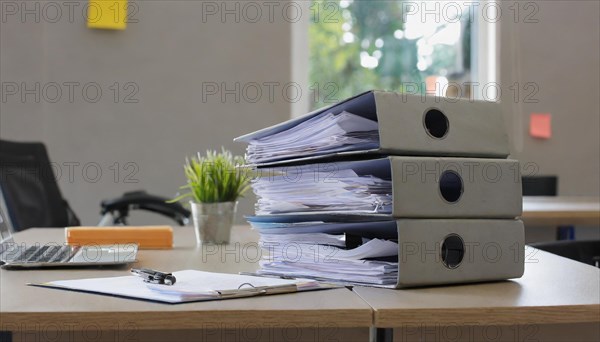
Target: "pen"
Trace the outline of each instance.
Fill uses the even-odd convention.
[[[142,278],[144,282],[156,284],[167,285],[174,285],[177,279],[171,273],[167,273],[145,268],[139,269],[132,268],[131,273]]]

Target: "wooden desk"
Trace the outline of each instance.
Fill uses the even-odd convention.
[[[419,338],[441,340],[453,339],[448,334],[460,333],[462,337],[473,335],[469,340],[539,340],[554,339],[558,341],[579,339],[600,341],[600,269],[528,247],[526,253],[525,275],[521,278],[509,281],[483,284],[451,286],[396,291],[355,286],[354,291],[374,308],[374,326],[381,328],[395,328],[393,341],[405,341]],[[484,337],[485,333],[500,336],[496,339]]]
[[[531,248],[528,253],[524,278],[504,282],[401,290],[389,290],[355,286],[353,292],[346,289],[211,302],[171,305],[26,286],[24,283],[88,277],[127,275],[127,268],[79,269],[20,271],[0,270],[0,330],[15,332],[13,341],[75,341],[82,340],[105,341],[165,341],[222,341],[235,340],[278,341],[282,340],[307,341],[335,340],[342,341],[366,341],[369,337],[368,327],[394,328],[395,342],[416,339],[433,340],[459,340],[452,336],[458,332],[469,341],[486,340],[525,340],[529,338],[544,340],[600,339],[600,271],[592,267]],[[228,246],[196,249],[191,228],[176,228],[175,249],[168,251],[140,251],[138,265],[166,270],[191,268],[224,272],[252,271],[257,268],[257,236],[245,226],[235,227],[234,240]],[[26,231],[15,235],[18,242],[37,242],[62,241],[62,230],[45,229]],[[500,334],[502,338],[491,338]]]
[[[526,226],[536,226],[545,225],[555,227],[563,225],[579,225],[600,226],[600,198],[596,197],[544,197],[528,197],[523,197],[523,210],[522,219]]]
[[[317,341],[327,335],[340,340],[367,341],[372,323],[372,310],[361,298],[346,288],[330,290],[230,300],[171,305],[128,299],[27,286],[26,282],[42,282],[54,280],[128,275],[128,267],[95,269],[0,270],[0,330],[15,332],[13,340],[52,341],[102,340],[119,341],[126,340],[183,341],[187,340],[204,341],[246,340],[255,338],[259,341],[277,341],[292,336],[296,340]],[[163,270],[194,269],[232,273],[257,270],[259,253],[256,234],[244,225],[234,228],[232,244],[214,247],[196,248],[192,228],[175,228],[175,248],[171,250],[140,250],[137,266]],[[16,242],[41,243],[64,241],[64,229],[31,229],[15,234]],[[97,336],[89,331],[94,331],[102,337],[93,339],[81,335]]]

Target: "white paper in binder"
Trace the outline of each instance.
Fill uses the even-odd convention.
[[[300,237],[304,234],[291,234],[298,238],[295,241],[288,238],[277,239],[280,235],[262,235],[260,240],[261,246],[270,252],[274,253],[274,257],[285,255],[285,259],[292,260],[299,258],[305,258],[309,260],[323,260],[327,259],[346,260],[356,260],[373,258],[392,257],[398,255],[398,245],[396,242],[382,239],[363,239],[363,243],[358,247],[350,249],[345,249],[345,245],[334,245],[330,244],[336,235],[330,235],[326,238],[321,237],[312,239]],[[343,239],[343,235],[338,235],[335,239],[339,241]],[[316,234],[306,234],[314,236]]]
[[[347,112],[343,112],[337,115],[330,113],[324,113],[307,120],[288,130],[262,138],[250,140],[247,152],[248,161],[252,163],[282,159],[290,155],[301,156],[311,156],[357,149],[371,149],[379,147],[378,126],[377,122]]]
[[[299,173],[274,171],[273,175],[257,179],[252,185],[253,190],[258,196],[256,207],[256,214],[260,215],[281,213],[296,212],[335,211],[339,210],[370,213],[391,213],[392,193],[392,184],[390,180],[383,179],[370,175],[360,176],[351,169],[338,169],[334,171],[312,171],[307,167],[297,169]]]

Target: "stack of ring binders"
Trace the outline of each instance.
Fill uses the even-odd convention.
[[[394,288],[501,280],[521,277],[524,270],[524,226],[518,218],[523,212],[519,161],[508,159],[509,147],[500,105],[496,103],[374,91],[370,91],[306,115],[235,139],[248,144],[247,163],[255,168],[258,176],[252,187],[257,196],[256,215],[247,218],[252,227],[260,232],[262,246],[267,252],[258,274],[303,277],[339,283]],[[346,243],[351,236],[354,244]]]

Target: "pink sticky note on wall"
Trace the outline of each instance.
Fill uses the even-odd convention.
[[[532,113],[530,117],[530,121],[529,134],[533,137],[538,138],[547,139],[551,138],[552,134],[551,119],[551,115],[548,113]]]

